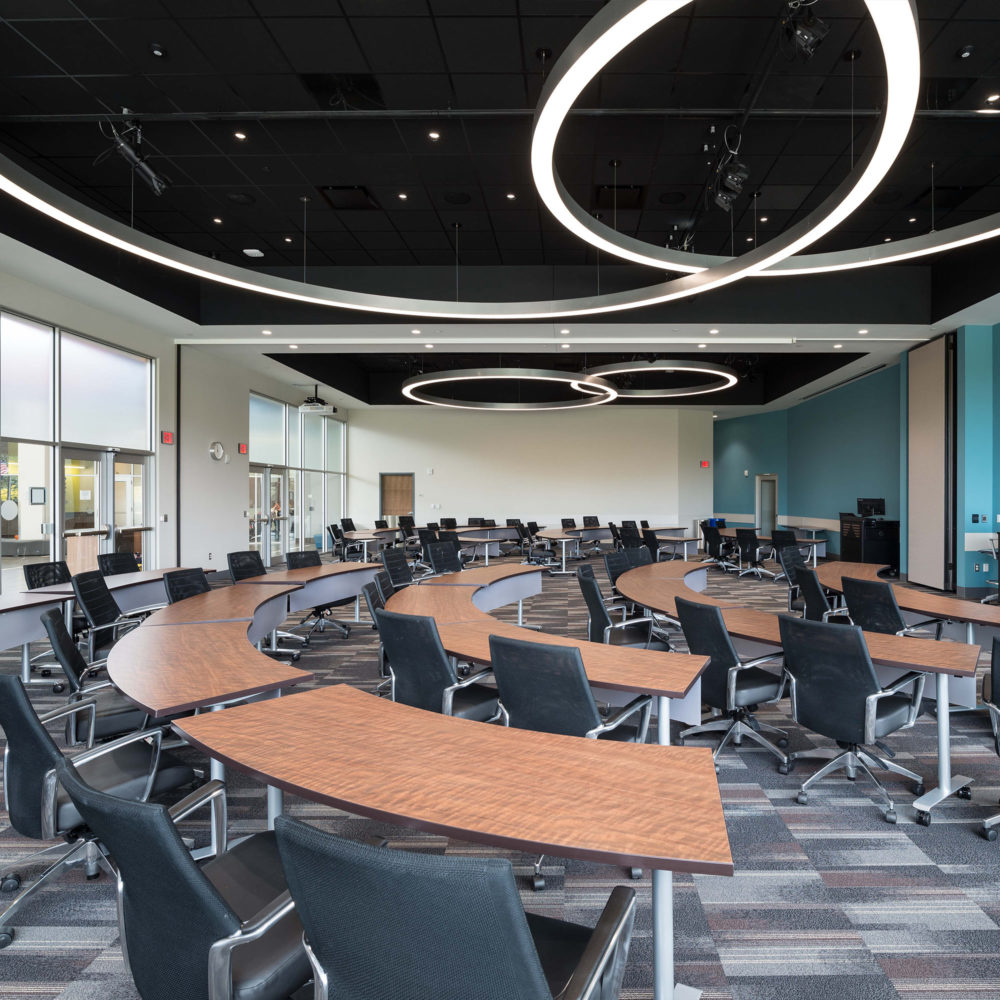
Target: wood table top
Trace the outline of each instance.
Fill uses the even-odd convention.
[[[283,698],[180,719],[173,725],[187,740],[223,762],[289,792],[356,814],[478,843],[612,864],[723,875],[733,874],[733,863],[710,749],[596,741],[506,728],[432,713],[388,701],[341,684]],[[476,762],[474,767],[455,767],[462,760]]]
[[[151,628],[144,625],[126,634],[110,650],[107,675],[126,697],[154,717],[161,717],[293,686],[313,678],[311,673],[282,664],[258,651],[248,643],[246,622],[216,622]]]
[[[904,610],[957,622],[964,622],[1000,628],[1000,605],[994,604],[983,605],[978,602],[961,599],[952,595],[929,593],[895,583],[893,589],[899,607]],[[817,575],[822,585],[838,592],[842,590],[841,578],[846,577],[892,583],[879,576],[879,572],[888,568],[884,565],[846,562],[829,562],[817,568]]]
[[[477,588],[463,585],[445,586],[417,586],[411,585],[393,593],[386,602],[386,610],[395,613],[434,617],[438,624],[466,621],[478,621],[483,614],[472,602],[472,596]]]
[[[688,574],[706,570],[707,564],[693,563],[673,560],[636,567],[618,576],[615,588],[628,599],[650,609],[676,616],[675,598],[679,596],[702,603],[723,608],[741,607],[739,602],[722,600],[694,591],[685,584],[685,578]]]
[[[458,572],[449,573],[416,581],[421,586],[452,586],[456,585],[481,587],[500,580],[533,573],[541,574],[542,566],[517,564],[513,565],[499,563],[487,567],[483,566],[471,568]]]
[[[17,592],[0,596],[0,614],[44,605],[56,606],[63,603],[63,595],[56,592],[50,592],[46,589],[41,591]]]
[[[933,673],[945,673],[956,676],[975,676],[980,647],[962,643],[933,641],[928,639],[863,632],[864,638],[872,660],[876,664]],[[722,614],[727,631],[733,636],[780,646],[779,616],[769,612],[745,608],[724,610]]]
[[[538,537],[553,541],[570,540],[579,540],[582,531],[609,530],[605,524],[597,527],[579,527],[567,529],[549,529],[538,531]],[[654,532],[661,532],[685,530],[687,526],[657,526],[646,529],[637,529],[641,532],[645,530],[650,530]]]
[[[214,589],[206,593],[192,596],[158,610],[146,619],[141,628],[216,622],[248,622],[252,620],[257,609],[267,601],[301,589],[301,584],[268,583],[252,587],[227,586]],[[247,641],[244,627],[243,643]]]
[[[296,584],[300,586],[319,579],[365,570],[383,570],[382,563],[336,562],[334,563],[323,563],[319,566],[302,567],[297,569],[278,570],[238,581],[238,584]]]
[[[795,541],[795,545],[805,547],[826,544],[826,539],[801,538],[796,537]],[[724,528],[719,530],[721,536],[733,539],[737,537],[736,532],[737,528]],[[772,535],[757,534],[758,542],[762,542],[766,543],[772,541]]]
[[[111,575],[105,577],[106,584],[111,591],[125,587],[160,581],[165,574],[180,568],[190,569],[190,567],[167,567],[159,569]],[[23,592],[34,594],[56,594],[70,596],[74,594],[72,584],[68,582],[60,584],[55,584]],[[216,573],[216,568],[202,570],[207,573]]]
[[[343,531],[343,537],[349,541],[377,540],[379,536],[379,532],[385,532],[390,529],[374,529],[370,530],[362,529],[351,531]]]

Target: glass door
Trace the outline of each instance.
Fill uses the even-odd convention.
[[[265,542],[268,531],[269,513],[264,501],[264,485],[267,469],[251,467],[249,475],[248,521],[249,529],[248,548],[253,551],[260,552],[265,565],[269,565],[270,547]]]
[[[284,470],[269,469],[268,479],[269,487],[268,497],[269,505],[270,565],[283,559],[288,545],[289,505],[286,486],[286,475]]]
[[[52,448],[48,445],[20,441],[0,440],[0,593],[17,593],[25,588],[23,565],[49,561],[53,558],[52,549],[53,536],[51,483],[52,473]]]
[[[107,488],[107,477],[103,473],[106,453],[64,449],[62,455],[63,496],[62,523],[63,555],[72,574],[97,569],[97,554],[110,550],[111,522],[111,505],[102,494],[102,487]]]
[[[147,539],[152,539],[153,526],[146,515],[148,507],[146,485],[146,459],[143,455],[113,454],[113,544],[115,552],[130,552],[135,555],[141,568],[146,568],[144,553]]]

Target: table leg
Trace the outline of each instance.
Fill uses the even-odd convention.
[[[355,611],[354,618],[355,622],[360,622],[360,594],[355,597]]]
[[[571,539],[559,539],[562,547],[561,560],[561,570],[549,570],[549,575],[568,575],[569,572],[566,568],[566,561],[567,557],[566,546]]]
[[[219,821],[216,810],[213,809],[211,815],[211,846],[213,857],[217,854],[225,838],[225,832],[218,828]],[[222,762],[215,758],[210,758],[210,779],[225,782],[225,768]],[[214,705],[209,709],[213,712],[221,710],[223,705]]]
[[[517,623],[519,626],[523,625],[523,600],[519,598],[518,603],[518,618]]]
[[[817,552],[818,546],[814,544],[811,546],[812,550],[812,564],[815,569],[817,566]]]
[[[485,567],[489,565],[490,548],[490,544],[487,539],[485,546]]]
[[[937,719],[938,735],[938,786],[914,801],[914,807],[917,812],[929,814],[931,809],[942,802],[948,797],[971,783],[973,779],[965,776],[951,774],[949,676],[945,673],[936,674]]]
[[[266,794],[267,802],[267,829],[273,831],[276,817],[282,814],[283,810],[283,789],[268,785]],[[274,691],[273,697],[277,698],[281,696],[281,689]]]
[[[674,975],[673,886],[672,871],[654,870],[652,876],[653,940],[654,964],[654,1000],[698,1000],[702,991],[691,987],[676,983]],[[657,699],[657,742],[661,745],[670,745],[670,699],[659,695]]]

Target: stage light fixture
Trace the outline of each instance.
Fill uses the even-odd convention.
[[[816,17],[812,11],[801,11],[796,9],[800,5],[794,1],[789,5],[792,9],[792,13],[787,22],[787,29],[796,47],[807,59],[811,59],[822,42],[829,32],[829,26],[823,21]]]
[[[157,196],[161,196],[170,184],[170,180],[165,176],[160,174],[148,164],[138,148],[141,144],[142,138],[141,126],[131,125],[127,131],[134,131],[136,135],[136,145],[134,146],[125,138],[125,134],[119,134],[112,125],[113,148],[131,167],[133,171],[150,189]]]

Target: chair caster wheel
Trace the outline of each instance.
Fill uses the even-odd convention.
[[[788,739],[782,736],[777,742],[777,746],[782,749],[788,748],[789,743]]]
[[[15,935],[14,927],[9,926],[0,926],[0,949],[6,948],[8,946],[13,942]]]
[[[790,762],[783,762],[778,764],[777,769],[779,774],[786,775],[792,772],[793,768],[793,764]]]
[[[997,840],[998,836],[998,832],[996,828],[984,828],[980,831],[982,837],[988,841],[992,842]]]
[[[546,884],[544,876],[540,875],[533,875],[531,879],[531,886],[534,892],[541,891],[545,889]]]
[[[893,810],[887,810],[884,814],[884,818],[887,823],[893,824],[897,824],[897,813]]]
[[[796,797],[796,801],[800,804],[808,804],[808,793],[800,791]]]
[[[971,800],[972,795],[970,786],[964,786],[955,792],[956,797],[963,800]]]
[[[21,887],[21,876],[15,872],[4,876],[0,882],[0,892],[9,893],[14,892]]]
[[[678,737],[676,744],[678,746],[684,746],[685,744],[685,739],[682,737]]]
[[[291,662],[295,662],[299,661],[300,657],[300,653],[296,651],[291,654]]]
[[[912,785],[912,792],[915,796],[919,797],[925,794],[926,790],[925,786],[922,782]]]
[[[47,677],[51,676],[51,668],[42,668],[38,671],[41,677]]]
[[[52,692],[56,694],[62,693],[65,689],[65,684],[61,683],[57,683],[52,686]]]
[[[101,877],[101,873],[100,868],[93,873],[86,874],[86,881],[96,881]]]
[[[629,870],[629,877],[634,880],[640,880],[643,876],[643,872],[642,868],[636,867],[631,867]]]
[[[932,819],[930,812],[918,811],[915,818],[918,825],[927,827],[931,825]]]
[[[854,782],[857,778],[856,774],[853,775],[849,774],[844,775],[846,776],[847,780]]]

